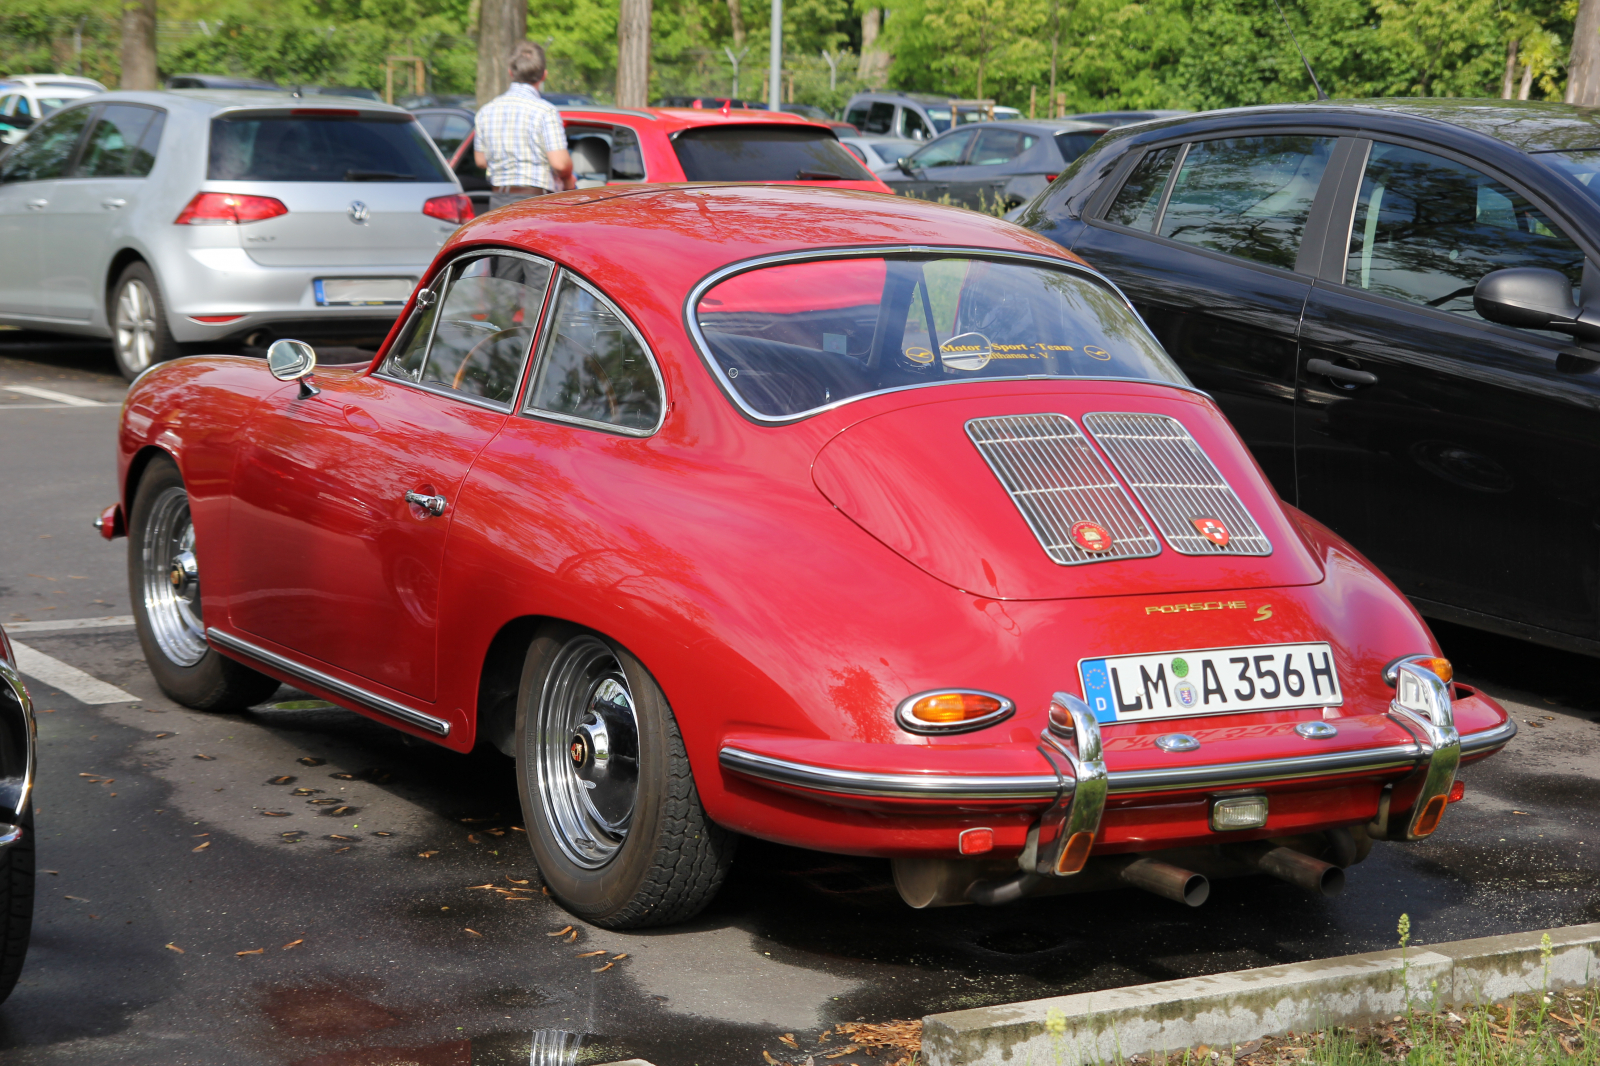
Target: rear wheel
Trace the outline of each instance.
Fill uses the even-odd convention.
[[[180,346],[173,338],[166,317],[166,308],[153,272],[147,264],[135,261],[124,270],[113,287],[110,309],[114,355],[119,372],[130,381],[154,364],[174,358],[181,354]]]
[[[518,780],[528,837],[548,889],[573,913],[597,925],[617,929],[663,925],[685,920],[702,910],[716,894],[730,867],[737,837],[709,821],[699,800],[680,734],[663,693],[635,657],[590,631],[554,624],[539,632],[527,654],[518,706],[516,748]]]
[[[234,710],[249,707],[270,697],[280,683],[216,652],[206,641],[200,590],[200,568],[188,496],[180,473],[172,460],[164,456],[151,461],[140,481],[129,518],[129,589],[138,635],[150,670],[163,691],[178,703],[201,710]]]

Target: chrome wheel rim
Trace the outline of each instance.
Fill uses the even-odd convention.
[[[538,712],[534,772],[542,814],[558,846],[569,860],[587,869],[601,868],[613,859],[627,837],[639,791],[638,727],[632,694],[617,657],[605,643],[594,637],[577,637],[562,647],[547,677]]]
[[[124,365],[132,370],[141,371],[151,365],[154,353],[156,328],[154,299],[148,287],[141,280],[133,279],[123,285],[118,295],[115,317],[115,335],[117,350]]]
[[[197,664],[208,649],[204,636],[194,532],[186,490],[180,487],[170,487],[162,491],[151,507],[144,531],[141,562],[143,604],[152,635],[167,660],[184,667]]]

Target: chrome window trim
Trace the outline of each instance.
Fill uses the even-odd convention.
[[[422,367],[424,372],[430,359],[439,321],[449,289],[457,279],[456,268],[469,259],[498,255],[524,259],[550,267],[550,274],[540,301],[540,320],[535,325],[533,336],[518,372],[512,401],[504,402],[463,394],[456,390],[427,384],[385,372],[384,368],[389,361],[392,351],[386,351],[371,376],[437,395],[444,396],[499,413],[508,414],[515,409],[517,399],[521,396],[532,361],[532,353],[538,342],[554,281],[562,268],[552,260],[517,249],[481,246],[462,251],[441,266],[427,290],[439,292],[437,301],[440,311],[431,325]],[[413,320],[426,312],[427,308],[419,305],[414,294],[411,316],[397,336],[404,337]],[[443,286],[435,290],[433,286],[443,278]]]
[[[915,693],[906,697],[896,705],[895,714],[897,724],[910,733],[921,735],[946,735],[970,732],[996,724],[1012,716],[1015,712],[1015,703],[1003,695],[991,691],[961,688],[937,688]],[[914,717],[909,713],[915,702],[925,697],[945,694],[976,695],[996,700],[1001,704],[1000,708],[982,717],[949,724],[930,723]]]
[[[209,641],[233,652],[248,656],[286,673],[338,694],[373,711],[392,717],[441,737],[447,737],[451,730],[451,723],[341,680],[282,655],[270,651],[216,627],[210,627],[206,634]]]
[[[1089,266],[1042,254],[965,246],[906,245],[844,246],[784,252],[744,260],[724,266],[701,279],[689,292],[684,304],[684,323],[701,358],[719,387],[744,417],[761,425],[787,425],[867,398],[900,392],[957,385],[976,384],[988,385],[1017,381],[1116,381],[1168,386],[1212,399],[1209,394],[1186,382],[1180,383],[1150,378],[1088,377],[1073,375],[1023,375],[999,378],[979,378],[923,383],[865,392],[797,413],[778,416],[759,414],[744,401],[711,353],[694,311],[700,299],[711,287],[738,274],[775,265],[831,259],[928,255],[948,255],[1017,261],[1075,273],[1107,287],[1122,303],[1165,354],[1165,350],[1123,291],[1110,278]]]
[[[527,362],[527,379],[518,415],[535,419],[549,419],[568,424],[639,438],[651,437],[661,430],[670,405],[663,377],[654,352],[637,326],[619,305],[594,284],[568,268],[560,266],[552,275],[550,286],[547,291],[545,309],[533,347],[534,355]],[[569,279],[606,305],[632,334],[644,353],[655,380],[661,408],[655,425],[648,429],[637,429],[549,410],[533,405],[547,350],[553,338],[553,311],[559,296],[559,282]]]

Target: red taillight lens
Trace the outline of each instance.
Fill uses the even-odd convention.
[[[1449,803],[1455,803],[1463,800],[1465,791],[1463,782],[1459,780],[1454,782],[1448,796]]]
[[[242,314],[225,314],[223,315],[198,315],[188,316],[194,321],[207,324],[223,324],[241,319],[246,316]]]
[[[176,225],[232,225],[257,221],[287,214],[288,208],[276,198],[230,193],[205,192],[197,194],[182,211],[175,221]]]
[[[985,854],[993,850],[994,844],[994,835],[991,827],[965,829],[958,836],[958,852],[963,855],[974,855]]]
[[[1046,174],[1045,176],[1047,183],[1052,183],[1060,175],[1056,174]]]
[[[462,193],[429,198],[423,205],[423,214],[456,224],[462,224],[474,218],[474,212],[470,198]]]

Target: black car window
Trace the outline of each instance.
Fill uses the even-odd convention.
[[[1192,143],[1181,165],[1156,231],[1161,237],[1287,269],[1294,267],[1305,223],[1336,138],[1293,136],[1253,136]]]
[[[1172,146],[1149,153],[1136,164],[1106,214],[1105,219],[1109,222],[1145,231],[1152,230],[1158,217],[1162,195],[1175,162],[1181,150],[1181,146]]]
[[[663,406],[660,382],[644,344],[622,315],[607,300],[569,276],[563,277],[538,364],[536,380],[524,409],[531,414],[548,414],[640,432],[652,432],[660,422]]]
[[[852,122],[865,133],[878,134],[888,134],[892,132],[895,112],[895,107],[892,103],[880,102],[872,102],[861,122]]]
[[[552,271],[549,263],[510,255],[488,255],[470,258],[453,265],[428,342],[429,311],[420,316],[417,330],[399,352],[385,361],[384,371],[396,377],[506,405],[514,399],[524,360],[530,348]],[[427,345],[426,355],[417,355],[421,345]]]
[[[83,107],[61,112],[42,122],[0,161],[0,183],[23,182],[59,178],[65,175],[76,147],[92,112],[92,108]]]
[[[848,110],[844,120],[865,132],[869,112],[866,107],[859,105]]]
[[[213,180],[308,182],[371,181],[412,181],[443,183],[450,181],[424,131],[410,116],[325,108],[305,108],[289,112],[242,112],[225,115],[211,121],[208,177]]]
[[[831,131],[807,126],[769,125],[700,126],[683,130],[671,142],[688,181],[721,181],[872,180],[872,175],[839,142]]]
[[[918,141],[930,140],[937,134],[917,111],[907,108],[902,108],[903,122],[903,128],[900,132],[901,136]]]
[[[957,131],[941,138],[928,145],[910,157],[910,164],[913,169],[920,169],[944,166],[960,165],[965,158],[968,146],[974,138],[976,130]]]
[[[150,108],[108,104],[101,113],[90,134],[74,173],[78,177],[143,177],[148,175],[154,164],[166,114]]]
[[[1061,132],[1054,135],[1054,139],[1064,164],[1070,164],[1086,152],[1102,135],[1102,131],[1089,131],[1085,132]]]
[[[1538,209],[1514,190],[1462,163],[1418,150],[1379,142],[1372,144],[1354,214],[1345,280],[1348,286],[1476,318],[1472,291],[1485,273],[1507,267],[1543,267],[1563,271],[1577,287],[1581,281],[1583,252]]]
[[[996,165],[1008,162],[1030,149],[1038,142],[1038,136],[1020,131],[986,126],[980,130],[968,160],[969,165]]]

